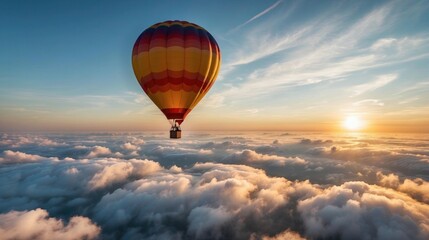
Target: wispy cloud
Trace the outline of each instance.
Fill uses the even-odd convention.
[[[316,84],[322,82],[344,80],[361,72],[391,65],[413,61],[429,57],[429,55],[420,49],[428,47],[429,40],[421,34],[398,38],[388,37],[378,37],[385,31],[391,28],[398,21],[399,7],[392,2],[378,7],[357,19],[352,21],[350,16],[356,13],[354,9],[340,13],[333,11],[329,14],[317,16],[310,21],[284,32],[277,32],[273,30],[276,23],[269,22],[268,27],[262,24],[249,31],[246,36],[246,40],[233,56],[230,61],[226,61],[227,74],[241,72],[245,80],[231,87],[225,88],[221,95],[227,98],[238,98],[247,99],[248,97],[275,93],[291,87]],[[396,79],[397,75],[383,74],[375,82],[362,84],[354,88],[354,96],[356,96],[383,86]],[[283,19],[278,17],[278,24],[282,23]],[[263,60],[261,64],[254,62]],[[267,60],[268,55],[273,60]]]
[[[372,11],[348,27],[344,23],[349,13],[344,13],[326,16],[320,16],[305,24],[284,33],[277,33],[269,29],[264,29],[262,25],[257,29],[250,32],[246,39],[249,39],[236,54],[236,58],[226,65],[231,66],[245,65],[261,59],[267,56],[279,53],[278,60],[267,65],[253,70],[239,88],[242,95],[257,95],[277,91],[279,86],[295,86],[312,84],[331,79],[344,77],[353,72],[369,68],[377,62],[379,56],[369,52],[363,52],[357,47],[361,40],[378,31],[384,24],[389,14],[391,7],[386,5]],[[225,92],[225,94],[235,95],[234,89]]]
[[[245,22],[239,25],[231,30],[230,33],[234,32],[255,20],[266,14],[276,8],[283,0],[279,0],[261,12],[251,18]]]
[[[399,102],[399,104],[407,104],[418,100],[421,98],[415,97],[411,98],[409,98]]]
[[[353,92],[353,97],[356,96],[363,94],[367,92],[375,90],[388,84],[396,79],[397,79],[398,75],[396,74],[385,74],[387,75],[383,75],[379,76],[373,81],[355,86],[352,90]]]
[[[403,89],[403,90],[400,91],[401,94],[407,92],[419,90],[424,89],[429,87],[429,81],[423,81],[425,82],[420,82],[413,84],[413,86],[408,87]]]
[[[366,99],[364,100],[358,101],[353,103],[353,106],[384,106],[384,103],[377,99]]]

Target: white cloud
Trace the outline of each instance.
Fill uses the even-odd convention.
[[[384,38],[376,41],[371,47],[372,50],[377,50],[388,47],[392,46],[397,40],[398,39],[392,38]]]
[[[72,167],[66,170],[67,175],[68,174],[78,174],[79,172],[79,171],[76,167]]]
[[[196,154],[194,153],[206,155],[213,154],[213,151],[209,149],[201,149],[189,148],[181,147],[163,146],[157,146],[156,148],[152,150],[153,152],[161,154],[173,153]]]
[[[393,50],[400,51],[408,51],[413,50],[418,47],[419,47],[424,44],[427,44],[429,38],[423,38],[419,37],[415,36],[417,37],[405,37],[400,39],[392,38],[385,38],[379,39],[371,46],[371,50],[375,51],[388,50],[392,50],[392,48],[396,48]]]
[[[221,227],[229,221],[230,221],[233,216],[233,213],[228,213],[225,209],[221,207],[217,208],[212,208],[204,206],[193,208],[189,214],[188,219],[189,225],[188,232],[197,239],[202,239],[206,238],[219,239],[226,237],[222,235]]]
[[[248,102],[249,97],[279,93],[287,88],[291,87],[315,84],[328,81],[343,81],[361,72],[429,57],[425,48],[429,47],[427,37],[418,35],[399,38],[380,38],[373,44],[368,43],[368,39],[379,36],[384,30],[392,28],[397,20],[400,8],[397,3],[387,3],[358,18],[355,22],[350,23],[350,15],[354,14],[353,10],[339,13],[334,11],[318,15],[314,18],[296,27],[281,28],[288,32],[279,32],[277,26],[284,23],[283,17],[278,17],[257,26],[246,34],[239,48],[225,64],[227,70],[224,74],[223,79],[228,79],[238,73],[246,80],[237,82],[231,87],[227,85],[223,86],[221,93],[216,94],[216,98]],[[364,84],[355,88],[354,97],[368,91],[372,91],[384,84],[381,78],[379,82]],[[264,58],[276,54],[273,61]],[[254,63],[260,59],[265,59],[260,65]],[[381,76],[387,77],[389,73]],[[249,67],[249,62],[254,64]]]
[[[39,145],[42,146],[55,146],[64,145],[63,143],[59,143],[50,139],[46,138],[36,138],[36,141],[37,139]]]
[[[126,180],[133,170],[133,167],[131,163],[127,162],[119,162],[119,163],[112,164],[114,165],[104,167],[102,171],[94,175],[94,176],[89,183],[88,183],[91,188],[97,188],[104,187],[109,184]]]
[[[306,229],[306,235],[310,238],[333,238],[338,237],[342,239],[427,239],[429,236],[429,207],[395,191],[383,188],[373,185],[369,185],[363,182],[349,182],[339,186],[334,186],[326,189],[321,193],[311,198],[300,201],[298,206],[298,210],[303,218]]]
[[[78,239],[96,239],[99,235],[101,229],[88,218],[79,216],[75,216],[70,219],[66,226],[62,220],[54,218],[50,218],[48,213],[46,210],[38,208],[30,211],[12,211],[4,214],[0,214],[0,234],[1,238],[6,240],[19,239],[63,239],[67,240]]]
[[[201,149],[197,152],[200,154],[203,154],[208,155],[209,154],[213,154],[213,151],[209,149]]]
[[[272,237],[265,236],[261,239],[264,240],[306,240],[305,238],[301,237],[299,233],[288,230],[285,231],[276,235]]]
[[[63,146],[66,144],[64,143],[60,143],[51,139],[45,137],[29,135],[15,137],[17,136],[11,135],[13,136],[9,136],[1,141],[0,140],[0,144],[5,145],[16,148],[20,147],[24,145],[30,145],[32,144],[40,146]]]
[[[157,161],[101,157],[88,159],[86,151],[76,151],[74,142],[82,142],[103,143],[108,150],[119,148],[122,143],[131,142],[129,135],[99,136],[77,135],[69,138],[65,146],[32,148],[32,152],[59,154],[57,158],[62,159],[71,152],[75,160],[65,161],[34,161],[30,164],[6,163],[0,169],[0,212],[44,208],[58,219],[67,219],[76,215],[87,217],[104,229],[99,239],[132,238],[142,239],[179,238],[205,239],[203,237],[238,239],[326,238],[347,236],[349,232],[361,237],[376,238],[391,237],[388,232],[395,231],[396,236],[427,240],[429,222],[427,198],[428,144],[424,137],[412,135],[400,136],[395,135],[383,136],[367,134],[359,137],[326,134],[269,132],[259,133],[193,134],[179,142],[166,140],[155,134],[144,136],[148,143],[140,146],[140,153]],[[379,170],[394,172],[394,175],[376,175]],[[354,182],[362,179],[369,183]],[[358,233],[354,232],[353,226],[359,229]],[[141,226],[155,226],[149,229]],[[372,229],[378,229],[379,236]]]
[[[132,137],[130,138],[129,138],[132,144],[136,145],[140,145],[145,144],[145,142],[142,138]]]
[[[235,31],[244,26],[248,24],[262,16],[266,14],[277,7],[283,0],[279,0],[261,12],[251,18],[242,24],[241,24],[233,29],[232,28],[231,32]]]
[[[123,149],[133,151],[140,150],[140,147],[129,142],[126,142],[128,143],[123,143],[125,144],[121,145],[121,149],[122,147]]]
[[[27,154],[22,152],[16,151],[16,152],[9,150],[7,150],[3,152],[4,157],[3,162],[7,163],[14,162],[28,162],[37,161],[42,159],[44,158],[38,155]]]
[[[76,149],[88,149],[89,147],[82,145],[78,145],[73,147]]]
[[[240,49],[236,54],[235,59],[228,63],[226,63],[226,67],[232,67],[251,63],[280,51],[283,51],[294,47],[298,44],[302,37],[306,35],[313,28],[309,26],[298,29],[294,32],[279,36],[273,33],[262,33],[258,31],[252,32],[248,38],[250,42],[246,45],[242,45]],[[259,35],[256,37],[252,35]]]
[[[353,93],[354,92],[352,96],[356,96],[361,95],[367,92],[373,91],[388,84],[396,79],[397,79],[398,75],[396,74],[388,74],[384,75],[379,76],[373,81],[355,86],[352,89]]]
[[[224,106],[225,105],[224,100],[225,102],[225,97],[218,93],[215,93],[208,96],[207,95],[207,99],[204,99],[202,102],[202,104],[205,106],[203,107],[214,108],[219,108]]]
[[[142,177],[147,175],[161,170],[162,168],[159,164],[151,161],[143,160],[137,160],[133,159],[125,162],[120,161],[111,165],[106,166],[99,172],[94,175],[88,184],[90,188],[94,189],[108,186],[115,183],[122,182],[128,179],[132,175],[139,177]]]
[[[352,105],[355,106],[384,106],[384,103],[377,99],[363,99],[365,100],[361,100],[353,103]]]
[[[174,173],[178,173],[183,172],[183,169],[175,165],[173,165],[169,170]]]
[[[112,154],[111,150],[109,148],[101,146],[94,146],[91,151],[88,155],[88,158],[93,158],[102,156],[106,156]]]
[[[144,224],[148,222],[156,222],[157,226],[147,237],[165,233],[165,228],[169,228],[174,233],[175,225],[167,225],[163,218],[172,218],[176,221],[187,222],[187,231],[188,237],[193,239],[220,238],[248,239],[252,234],[260,235],[272,228],[271,223],[276,211],[280,211],[281,207],[287,203],[290,196],[300,197],[307,196],[312,196],[318,191],[307,182],[299,183],[293,183],[284,179],[267,177],[263,171],[246,166],[207,163],[197,164],[184,172],[179,172],[174,174],[161,171],[155,174],[130,183],[110,194],[104,196],[96,207],[96,219],[103,225],[120,227],[132,224]],[[275,218],[277,222],[288,225],[288,215]],[[258,228],[253,227],[252,219],[258,219]],[[282,224],[277,224],[280,231],[284,231]]]
[[[47,160],[56,161],[60,160],[56,157],[50,157],[48,158],[44,157],[34,154],[29,154],[22,152],[18,151],[6,150],[3,153],[3,158],[0,158],[0,163],[27,163],[34,162],[42,160]]]
[[[233,155],[229,157],[227,161],[229,162],[230,161],[234,163],[243,163],[241,164],[248,163],[246,164],[255,163],[271,163],[275,165],[283,166],[287,164],[305,164],[308,162],[298,157],[286,157],[274,155],[261,154],[256,152],[255,151],[246,149],[241,152],[233,154]]]
[[[377,172],[377,177],[380,185],[398,190],[398,191],[403,192],[418,200],[429,204],[429,182],[419,178],[415,179],[405,179],[402,183],[399,178],[396,174],[392,174],[385,175],[381,172]]]
[[[247,81],[238,88],[241,93],[247,93],[255,95],[268,92],[272,93],[278,86],[297,86],[317,83],[321,81],[343,77],[353,72],[372,67],[380,57],[370,53],[363,53],[356,48],[359,42],[366,37],[378,31],[383,25],[390,11],[391,6],[387,5],[376,9],[364,16],[350,27],[344,27],[344,19],[347,14],[330,16],[329,18],[315,19],[307,24],[277,37],[271,36],[271,29],[266,29],[265,25],[261,25],[259,30],[254,30],[254,36],[248,36],[249,42],[242,45],[243,50],[249,45],[251,50],[238,54],[238,59],[226,65],[233,65],[246,64],[257,60],[269,55],[291,48],[297,48],[282,59],[266,67],[257,69],[250,74]],[[235,95],[235,91],[231,90],[224,94],[231,96]],[[261,81],[268,78],[270,81]],[[280,35],[276,32],[276,36]]]

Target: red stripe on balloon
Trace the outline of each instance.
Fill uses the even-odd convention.
[[[201,88],[201,87],[194,85],[184,85],[178,84],[180,85],[174,84],[168,84],[164,85],[154,85],[150,87],[146,86],[143,86],[143,89],[149,93],[153,93],[153,94],[161,92],[162,93],[164,93],[168,91],[180,91],[182,90],[186,92],[193,92],[196,94],[198,93]]]
[[[167,118],[168,119],[185,119],[186,115],[190,112],[190,109],[186,108],[164,108],[166,109],[161,109],[161,110],[165,115]]]
[[[142,33],[137,40],[134,47],[133,51],[133,55],[136,55],[140,53],[142,49],[149,49],[155,47],[167,47],[178,46],[188,48],[193,47],[198,48],[204,50],[208,50],[209,44],[213,52],[217,54],[218,52],[217,44],[213,37],[206,31],[195,26],[188,26],[184,27],[181,22],[171,22],[174,23],[169,26],[167,26],[160,24],[155,25],[149,28]],[[185,44],[183,44],[183,39],[186,39]],[[149,48],[146,46],[150,46]]]
[[[202,89],[204,89],[208,82],[204,82],[196,79],[176,78],[174,79],[170,78],[160,79],[155,79],[148,78],[140,80],[141,84],[144,90],[153,93],[159,92],[164,92],[169,90],[173,90],[178,91],[182,89],[185,91],[193,91],[197,93]]]
[[[166,78],[160,79],[146,78],[142,78],[141,81],[142,84],[148,84],[150,87],[155,85],[160,86],[167,84],[172,84],[176,85],[181,84],[192,86],[191,85],[199,86],[200,87],[205,85],[203,84],[209,81],[202,81],[197,79],[179,78],[172,78],[168,77]]]

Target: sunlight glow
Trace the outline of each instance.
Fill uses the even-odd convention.
[[[343,127],[348,130],[351,131],[358,131],[363,129],[365,124],[363,123],[365,122],[358,117],[356,116],[348,116],[343,122]]]

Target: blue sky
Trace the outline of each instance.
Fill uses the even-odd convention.
[[[202,26],[212,33],[220,45],[223,62],[218,80],[210,92],[183,124],[185,128],[193,130],[206,129],[306,129],[333,130],[346,116],[355,115],[365,120],[375,130],[415,131],[429,123],[429,71],[427,67],[429,62],[429,3],[424,1],[183,1],[26,1],[3,1],[0,5],[1,42],[0,47],[0,130],[148,130],[168,128],[168,123],[141,90],[131,69],[131,50],[136,38],[144,29],[157,22],[172,19],[188,20]]]

